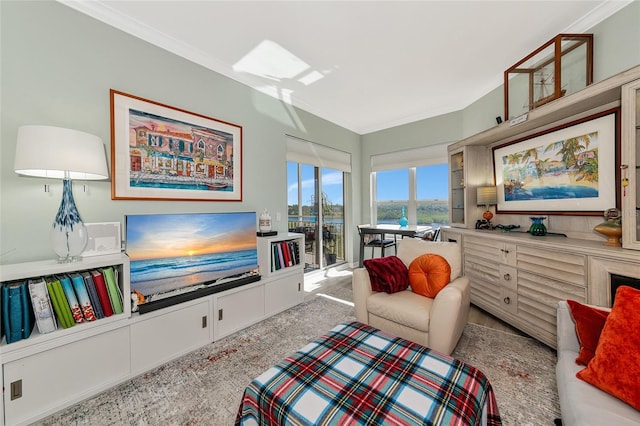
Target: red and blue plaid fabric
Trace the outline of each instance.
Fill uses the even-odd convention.
[[[307,345],[253,380],[245,390],[236,420],[236,425],[464,425],[502,425],[492,387],[482,372],[471,366],[417,344],[390,335],[358,322],[346,322],[337,326],[327,334]]]

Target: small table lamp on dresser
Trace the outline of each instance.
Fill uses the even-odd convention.
[[[19,174],[29,176],[59,179],[63,179],[63,189],[62,200],[53,224],[51,233],[54,252],[59,256],[58,262],[65,263],[80,260],[88,239],[87,230],[81,219],[73,198],[71,180],[100,180],[109,178],[104,145],[99,137],[76,130],[49,126],[28,125],[19,127],[14,165],[14,171]]]
[[[497,191],[495,186],[482,186],[477,188],[477,205],[485,205],[485,212],[483,213],[483,217],[488,223],[491,228],[491,220],[494,216],[490,209],[490,205],[497,205]]]

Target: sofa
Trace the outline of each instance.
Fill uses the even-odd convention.
[[[397,243],[397,256],[407,268],[415,258],[427,253],[437,254],[445,258],[451,267],[450,282],[432,298],[415,293],[409,288],[392,294],[372,291],[369,273],[365,268],[354,269],[352,280],[356,320],[360,322],[373,326],[386,332],[420,344],[448,355],[453,351],[467,323],[470,306],[470,286],[468,278],[461,276],[462,267],[460,246],[451,242],[431,242],[413,238],[404,238]]]
[[[559,301],[557,308],[557,355],[556,376],[561,413],[561,421],[563,426],[570,426],[607,425],[614,426],[640,425],[640,412],[620,400],[577,378],[576,373],[585,367],[575,363],[580,349],[580,345],[576,333],[575,325],[566,301]]]

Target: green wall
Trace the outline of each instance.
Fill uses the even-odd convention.
[[[18,126],[29,124],[50,125],[77,129],[100,136],[108,148],[110,141],[109,88],[117,90],[243,126],[243,202],[111,201],[109,180],[89,182],[87,192],[82,191],[82,182],[77,182],[73,193],[84,222],[123,221],[125,214],[157,212],[258,211],[267,208],[273,213],[281,212],[283,221],[273,223],[276,230],[285,231],[286,205],[285,133],[353,153],[353,175],[346,188],[353,202],[346,206],[347,216],[357,223],[366,223],[369,216],[369,195],[370,155],[459,140],[495,125],[495,117],[503,113],[501,86],[463,110],[361,136],[306,112],[288,105],[93,19],[54,1],[4,1],[0,2],[1,81],[0,180],[0,264],[53,258],[49,237],[49,230],[61,199],[62,182],[15,175],[13,161]],[[640,63],[640,2],[636,1],[594,28],[595,40],[595,80],[601,80]],[[350,251],[357,251],[357,235],[353,227]],[[43,193],[44,183],[51,184],[51,192]]]
[[[82,190],[83,182],[74,183],[74,198],[84,222],[124,221],[124,214],[159,212],[261,211],[265,208],[282,214],[282,221],[273,223],[276,230],[286,231],[286,182],[285,133],[354,153],[354,173],[359,174],[360,135],[300,110],[102,23],[59,3],[51,1],[4,1],[0,3],[1,25],[1,89],[0,260],[2,264],[54,258],[49,238],[50,228],[61,200],[62,182],[58,181],[19,176],[12,171],[18,126],[29,124],[50,125],[76,129],[101,136],[109,152],[110,140],[109,88],[243,126],[243,202],[192,202],[111,200],[110,181],[89,181],[87,193]],[[348,191],[360,193],[360,180],[355,180]],[[44,193],[44,183],[51,184],[51,192]]]
[[[363,187],[362,193],[361,222],[367,224],[370,220],[370,155],[412,148],[417,146],[455,142],[497,125],[495,117],[500,116],[504,118],[504,94],[502,85],[496,88],[464,109],[460,111],[368,134],[362,136],[362,165],[361,176]],[[599,81],[640,64],[640,1],[635,1],[618,12],[586,32],[594,33],[594,82]],[[520,58],[513,58],[513,63],[518,62]],[[530,52],[523,52],[523,57]]]

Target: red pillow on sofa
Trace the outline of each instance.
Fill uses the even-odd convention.
[[[567,300],[568,305],[576,327],[576,332],[580,345],[580,349],[579,354],[575,361],[577,365],[582,365],[586,366],[594,356],[603,327],[608,316],[609,312],[585,305],[573,300]]]
[[[368,271],[371,283],[372,290],[378,292],[392,293],[408,289],[409,284],[408,275],[408,270],[404,263],[396,256],[388,256],[386,257],[368,259],[363,261],[363,265]]]
[[[627,286],[622,286],[617,289],[614,305],[605,323],[594,357],[586,368],[577,373],[577,377],[610,394],[627,403],[637,410],[640,410],[640,346],[640,295],[640,291]]]
[[[438,293],[450,282],[451,274],[451,269],[450,265],[444,257],[433,253],[429,253],[416,257],[409,266],[409,283],[414,293],[420,294],[430,298],[435,298]]]

